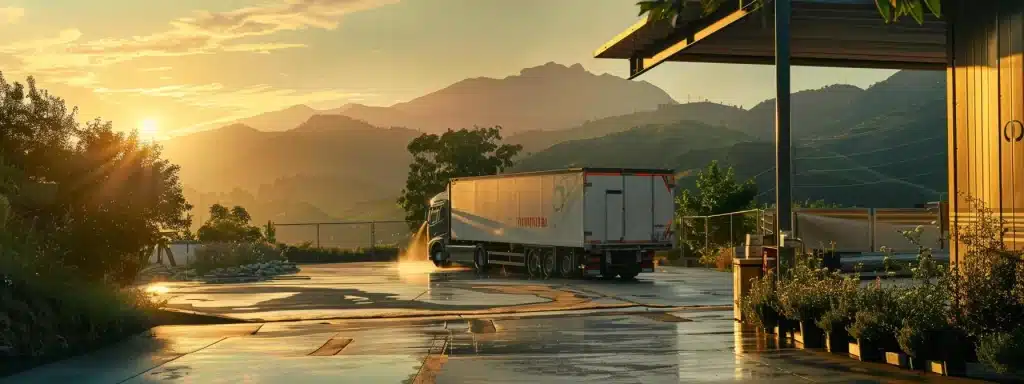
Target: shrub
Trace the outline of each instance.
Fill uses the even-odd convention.
[[[197,273],[205,273],[214,269],[266,262],[285,259],[281,250],[268,244],[264,243],[231,242],[229,243],[215,243],[207,244],[197,249],[193,266]]]
[[[788,277],[779,281],[778,286],[778,298],[780,314],[791,320],[816,322],[829,308],[830,302],[825,288],[836,281],[827,270],[820,268],[820,259],[813,257],[809,257],[796,263]]]
[[[999,373],[1009,373],[1024,372],[1024,326],[1011,333],[995,333],[983,336],[979,340],[977,352],[979,361],[991,367]]]
[[[823,330],[830,333],[834,331],[841,330],[845,331],[846,327],[852,323],[857,310],[857,296],[860,282],[859,277],[855,276],[854,277],[833,279],[834,282],[830,284],[823,284],[828,302],[828,308],[816,322],[816,325]]]
[[[764,329],[768,329],[774,327],[777,323],[779,315],[778,312],[778,298],[775,290],[773,278],[772,274],[767,274],[759,278],[753,279],[749,293],[745,296],[741,298],[740,304],[742,313],[744,317],[749,323]]]
[[[861,341],[876,342],[883,342],[891,339],[898,323],[898,305],[895,299],[895,288],[882,287],[878,279],[873,285],[858,290],[856,304],[858,308],[854,316],[853,321],[847,328],[850,336]]]

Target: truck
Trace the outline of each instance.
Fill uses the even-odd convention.
[[[457,178],[449,180],[446,189],[430,200],[426,219],[428,256],[436,266],[470,265],[479,273],[486,273],[491,266],[523,268],[531,278],[585,278],[589,277],[633,279],[642,272],[654,272],[654,252],[673,248],[674,242],[675,185],[673,170],[651,169],[574,168],[559,170]]]

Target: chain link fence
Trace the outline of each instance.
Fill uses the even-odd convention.
[[[410,229],[410,223],[405,221],[366,221],[364,222],[334,222],[312,223],[274,223],[276,230],[276,239],[279,243],[296,246],[306,245],[321,248],[331,248],[349,250],[360,250],[390,248],[394,249],[406,247],[415,231]],[[419,226],[420,222],[412,223]]]
[[[743,253],[747,235],[761,237],[773,233],[774,223],[774,218],[771,213],[758,209],[747,210],[713,215],[697,216],[683,216],[679,218],[679,256],[683,265],[701,264],[726,269],[730,268],[732,259]]]

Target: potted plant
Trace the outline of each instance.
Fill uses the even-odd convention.
[[[773,275],[767,274],[759,278],[753,279],[750,289],[747,295],[741,299],[741,309],[744,319],[750,324],[757,326],[759,330],[769,333],[773,332],[777,326],[779,318],[777,297],[774,285]]]
[[[825,347],[828,352],[847,354],[849,350],[850,335],[846,328],[853,322],[857,307],[856,302],[859,285],[859,276],[836,279],[826,292],[828,297],[829,309],[816,321],[816,325],[824,332]]]
[[[798,325],[798,329],[793,332],[793,339],[807,348],[821,348],[824,343],[824,333],[816,324],[817,320],[829,309],[829,300],[825,289],[832,281],[825,270],[818,267],[819,263],[815,257],[797,263],[792,270],[789,278],[779,283],[779,304],[781,312],[785,318],[795,321]]]
[[[894,298],[894,288],[882,287],[878,279],[872,286],[858,290],[856,302],[857,310],[853,317],[853,321],[847,328],[849,335],[853,340],[848,345],[849,355],[863,361],[882,361],[884,355],[883,351],[896,349],[897,344],[894,336],[894,325],[898,317],[897,308]]]

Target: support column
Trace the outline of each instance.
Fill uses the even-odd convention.
[[[788,237],[792,236],[792,206],[791,131],[791,110],[790,97],[791,91],[790,42],[791,0],[774,0],[775,12],[776,98],[776,119],[775,130],[776,152],[776,200],[779,246],[783,246],[782,236]]]

